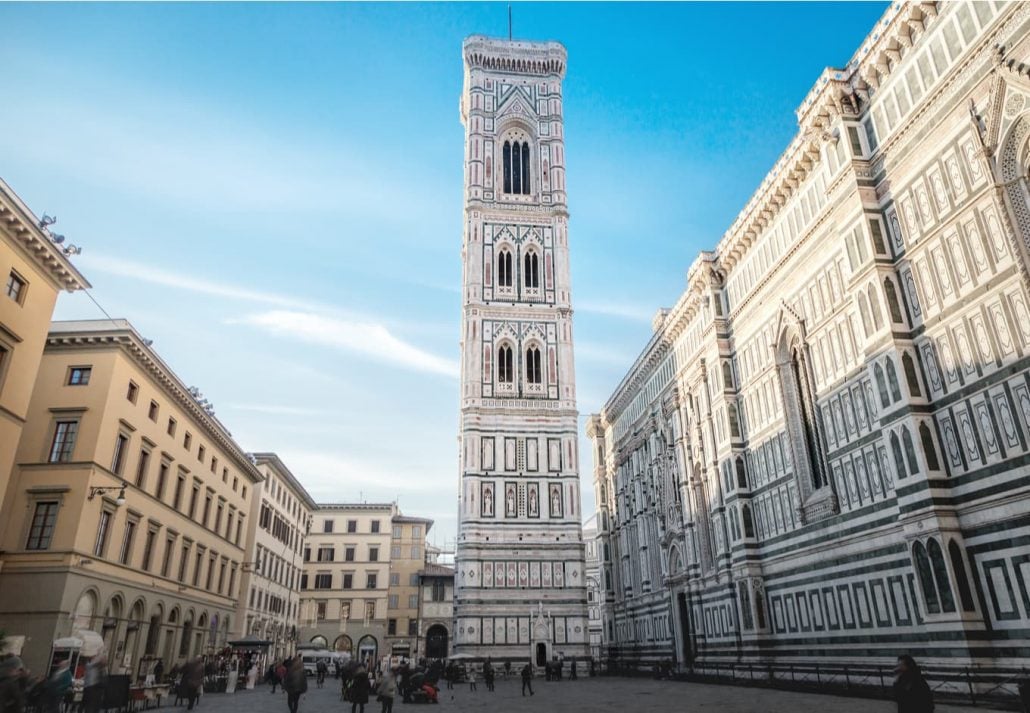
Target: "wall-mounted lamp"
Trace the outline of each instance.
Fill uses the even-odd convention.
[[[124,484],[120,486],[101,486],[91,487],[87,500],[93,500],[98,495],[102,495],[109,492],[119,491],[115,500],[116,506],[121,506],[125,504],[126,501],[125,488]]]

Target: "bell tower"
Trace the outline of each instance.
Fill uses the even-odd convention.
[[[472,35],[463,43],[464,83],[460,107],[465,136],[459,510],[455,590],[454,650],[483,658],[531,658],[535,664],[559,655],[583,657],[589,654],[584,546],[581,529],[579,468],[565,172],[562,89],[567,53],[559,43],[510,41]]]

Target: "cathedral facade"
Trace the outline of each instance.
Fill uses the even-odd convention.
[[[557,656],[585,656],[588,645],[584,549],[580,522],[576,403],[564,151],[562,87],[566,63],[566,50],[558,43],[515,42],[474,36],[464,42],[464,84],[460,107],[466,137],[462,302],[459,526],[455,568],[454,651],[482,658],[532,660],[539,666]]]
[[[606,642],[613,657],[642,662],[673,660],[680,668],[717,663],[890,662],[902,652],[936,666],[1024,667],[1030,654],[1030,213],[1030,3],[986,2],[893,3],[844,69],[826,69],[797,111],[799,131],[714,250],[701,253],[689,267],[686,289],[672,308],[658,311],[650,343],[586,430],[593,441],[599,533],[606,550],[602,570]]]

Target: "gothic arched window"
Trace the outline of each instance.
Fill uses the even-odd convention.
[[[906,477],[905,460],[904,460],[900,443],[896,433],[892,432],[890,434],[890,444],[896,464],[898,477],[902,479]]]
[[[921,423],[919,427],[919,434],[921,443],[927,463],[929,470],[939,470],[939,463],[934,445],[933,439],[929,429],[925,423]]]
[[[871,335],[874,331],[873,325],[871,325],[870,320],[868,305],[865,295],[860,292],[857,299],[859,308],[860,315],[864,332],[867,337]]]
[[[511,346],[503,345],[498,348],[497,357],[497,361],[498,383],[511,384],[514,380],[513,355]]]
[[[539,258],[536,252],[530,251],[525,254],[524,259],[524,272],[525,286],[528,288],[539,288]]]
[[[874,365],[874,376],[879,394],[882,408],[886,408],[889,406],[890,402],[882,367],[878,363]]]
[[[955,602],[941,547],[935,538],[929,538],[927,548],[937,588],[942,610],[946,612],[955,612]]]
[[[882,318],[878,300],[873,286],[871,283],[867,289],[867,293],[870,305],[871,321],[874,328],[878,330],[882,324]]]
[[[900,389],[895,366],[892,359],[888,358],[886,360],[886,372],[893,403],[901,399]]]
[[[919,468],[912,439],[908,427],[902,427],[902,440],[909,469],[912,474],[918,474]]]
[[[748,504],[744,504],[742,508],[742,516],[744,532],[744,536],[750,538],[754,538],[754,524],[751,510]]]
[[[819,450],[814,405],[809,399],[814,396],[814,389],[809,381],[807,360],[805,356],[799,339],[795,339],[790,348],[790,368],[798,400],[797,404],[803,432],[802,434],[809,460],[813,488],[817,489],[826,484],[823,480],[818,461]]]
[[[506,140],[503,145],[503,185],[505,193],[530,195],[530,159],[528,142],[524,142]]]
[[[747,488],[747,481],[744,461],[742,457],[737,457],[735,462],[737,482],[738,488]]]
[[[905,352],[902,357],[903,370],[905,374],[908,387],[912,396],[921,396],[921,391],[913,360],[909,353]]]
[[[926,549],[920,541],[914,543],[912,552],[916,570],[922,591],[927,612],[935,614],[940,613],[940,605],[937,595],[934,579]]]
[[[506,248],[498,252],[497,261],[497,283],[499,287],[513,287],[512,253]]]
[[[539,349],[535,345],[528,348],[526,354],[526,375],[527,383],[532,384],[542,384],[541,354]]]
[[[890,314],[891,321],[895,323],[903,323],[900,304],[894,284],[889,278],[884,278],[884,288],[887,302]]]
[[[732,390],[734,387],[732,368],[729,361],[722,361],[722,367],[724,386],[725,389]]]
[[[963,611],[970,612],[975,611],[975,606],[961,551],[955,540],[951,539],[948,545],[949,557],[951,561],[952,567],[958,587],[960,599]]]

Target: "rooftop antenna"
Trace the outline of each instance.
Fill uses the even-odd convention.
[[[513,41],[512,40],[512,11],[511,4],[509,1],[508,6],[508,22],[509,38],[509,42]]]

